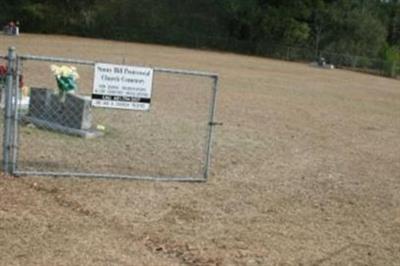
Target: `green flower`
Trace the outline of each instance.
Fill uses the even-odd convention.
[[[72,91],[77,89],[77,85],[76,81],[73,76],[69,76],[63,77],[65,76],[59,76],[61,77],[56,77],[57,84],[59,89],[64,92]]]

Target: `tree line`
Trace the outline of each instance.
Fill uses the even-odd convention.
[[[0,22],[5,23],[10,20],[18,20],[23,31],[29,32],[69,34],[84,36],[123,40],[170,44],[194,47],[212,48],[253,54],[270,55],[285,52],[278,47],[301,47],[308,50],[308,57],[317,56],[324,52],[328,53],[345,54],[396,61],[400,60],[399,52],[400,42],[400,0],[305,0],[301,1],[283,0],[114,0],[61,0],[57,1],[47,0],[1,0],[0,5]]]

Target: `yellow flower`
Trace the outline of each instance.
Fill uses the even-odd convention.
[[[78,75],[76,67],[72,66],[68,66],[62,65],[64,66],[51,65],[51,70],[56,77],[67,77],[71,76],[75,79],[78,79],[79,77],[79,73]]]
[[[104,131],[106,130],[106,127],[103,125],[97,125],[96,129],[97,127],[97,130]]]

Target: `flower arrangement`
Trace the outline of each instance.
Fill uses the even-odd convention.
[[[53,65],[52,64],[51,69],[56,79],[59,92],[60,96],[62,97],[67,93],[74,93],[77,88],[78,88],[77,83],[77,79],[79,79],[79,75],[75,66],[61,66]]]
[[[8,73],[7,66],[5,65],[0,65],[0,85],[4,86],[6,82],[7,78],[7,71]],[[19,77],[19,86],[21,89],[24,85],[23,75],[20,74]]]

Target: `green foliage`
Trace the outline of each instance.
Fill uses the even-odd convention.
[[[329,13],[331,22],[330,23],[335,26],[327,36],[328,42],[324,48],[340,53],[344,53],[356,55],[376,56],[381,48],[384,44],[387,33],[385,27],[373,13],[372,11],[368,10],[369,7],[362,5],[363,2],[356,3],[356,1],[342,0],[333,4]]]
[[[382,49],[381,54],[382,59],[383,58],[384,62],[383,71],[384,69],[384,74],[391,77],[395,77],[400,74],[400,51],[399,47],[391,46],[387,45]]]
[[[339,61],[346,65],[352,66],[356,65],[371,66],[371,61],[362,58],[380,57],[389,62],[394,62],[390,49],[385,48],[386,53],[380,52],[385,45],[400,46],[400,0],[307,0],[301,1],[279,0],[165,0],[61,0],[57,1],[47,0],[1,0],[0,5],[0,23],[4,24],[11,20],[20,20],[23,31],[70,34],[105,38],[209,48],[280,57],[309,59],[322,53],[339,54],[343,55]],[[300,48],[294,55],[288,56],[287,46]]]
[[[44,24],[46,24],[46,22],[47,16],[50,11],[49,7],[41,3],[27,3],[23,5],[19,11],[19,17],[22,22],[29,21],[29,23],[23,23],[26,24],[26,30],[31,31],[33,31],[39,28],[44,28]]]

